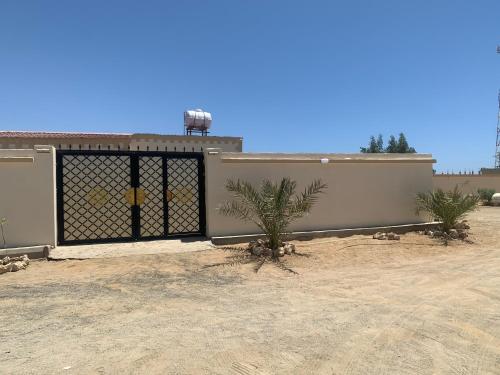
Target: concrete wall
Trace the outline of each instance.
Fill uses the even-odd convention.
[[[297,231],[325,230],[416,223],[422,222],[426,219],[415,215],[415,196],[417,192],[432,190],[432,165],[434,161],[430,155],[345,155],[333,154],[327,155],[287,154],[239,154],[223,153],[216,150],[206,150],[205,154],[206,176],[207,236],[217,236],[259,233],[258,227],[219,214],[217,208],[223,201],[232,199],[230,195],[225,189],[227,179],[244,179],[258,186],[263,179],[279,180],[283,177],[290,177],[297,181],[299,191],[316,178],[320,178],[329,185],[326,193],[322,195],[310,214],[296,222],[291,229]],[[329,164],[320,164],[321,158],[329,158]]]
[[[55,148],[47,146],[41,146],[31,150],[0,150],[0,217],[4,217],[8,220],[4,227],[7,247],[11,247],[35,245],[56,245],[56,223]]]
[[[433,182],[434,188],[440,188],[444,190],[451,190],[457,185],[464,193],[477,193],[478,188],[489,188],[494,189],[498,192],[500,192],[500,175],[435,175],[433,178]]]
[[[351,228],[418,223],[426,220],[414,214],[414,197],[417,192],[431,190],[433,186],[432,165],[434,161],[430,155],[343,155],[335,154],[323,155],[301,154],[259,154],[227,153],[212,149],[205,149],[207,228],[207,236],[216,236],[259,233],[256,227],[219,214],[217,208],[222,202],[232,198],[225,189],[227,179],[245,179],[258,186],[264,178],[276,180],[289,176],[298,182],[298,191],[315,178],[320,178],[328,184],[328,189],[320,198],[310,215],[296,222],[291,229],[295,231],[304,231]],[[31,150],[0,150],[0,217],[7,217],[8,223],[4,226],[8,246],[25,246],[41,244],[56,245],[56,197],[55,174],[55,149],[50,146],[38,146]],[[320,164],[321,158],[328,158],[330,163]],[[482,182],[480,187],[490,187]],[[490,177],[494,182],[496,177]]]

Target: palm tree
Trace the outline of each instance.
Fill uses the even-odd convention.
[[[478,194],[485,205],[491,205],[492,199],[494,194],[496,193],[495,189],[480,188],[479,190],[478,188]]]
[[[441,222],[440,226],[443,232],[448,233],[456,225],[458,221],[468,213],[476,209],[479,201],[479,197],[475,195],[465,195],[456,187],[452,190],[446,192],[440,189],[432,192],[417,194],[416,202],[417,204],[417,214],[422,211],[430,214]]]
[[[226,189],[233,194],[235,199],[231,201],[224,202],[219,209],[221,214],[234,217],[247,222],[251,222],[258,226],[266,236],[269,248],[273,250],[273,257],[276,257],[277,249],[283,244],[283,238],[292,222],[310,212],[318,197],[328,186],[319,179],[314,181],[299,194],[295,194],[296,182],[288,178],[283,178],[278,184],[265,179],[259,189],[254,188],[249,182],[228,180],[226,184]]]

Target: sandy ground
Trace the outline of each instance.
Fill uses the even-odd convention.
[[[208,240],[202,240],[198,237],[185,237],[185,238],[154,241],[146,241],[132,242],[116,243],[110,246],[109,244],[101,244],[70,246],[60,246],[50,250],[50,259],[55,260],[73,259],[106,258],[119,257],[135,255],[169,254],[195,252],[196,251],[207,250],[215,246]]]
[[[217,249],[185,254],[167,254],[78,261],[33,262],[27,270],[0,276],[0,374],[349,374],[500,374],[500,208],[483,208],[470,217],[474,244],[458,243],[445,247],[420,234],[403,235],[400,243],[373,240],[366,236],[298,242],[298,249],[311,257],[292,257],[287,263],[301,274],[295,276],[268,263],[255,275],[250,265],[207,268],[202,266],[227,260],[233,253]]]

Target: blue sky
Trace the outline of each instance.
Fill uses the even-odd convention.
[[[452,0],[238,1],[55,1],[1,0],[0,6],[0,129],[19,130],[182,133],[182,114],[185,109],[200,107],[214,113],[213,135],[244,136],[244,151],[311,152],[356,152],[367,143],[370,135],[381,133],[386,137],[403,131],[417,151],[433,153],[438,161],[437,170],[476,169],[493,164],[497,107],[497,91],[500,86],[500,56],[494,51],[500,40],[500,0]]]

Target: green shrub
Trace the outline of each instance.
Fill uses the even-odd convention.
[[[310,212],[319,195],[326,189],[327,185],[318,180],[313,181],[301,194],[295,194],[296,182],[288,178],[283,178],[280,183],[274,183],[265,179],[259,189],[254,188],[251,184],[245,181],[237,181],[229,180],[226,185],[226,189],[234,195],[235,199],[224,203],[219,209],[221,214],[234,217],[247,222],[252,222],[258,226],[266,236],[271,249],[275,250],[282,244],[284,235],[290,223]]]
[[[491,205],[492,198],[493,196],[496,192],[494,189],[482,188],[478,189],[479,198],[486,204],[489,205]]]
[[[464,195],[456,186],[454,190],[446,192],[440,189],[432,192],[418,194],[416,200],[416,207],[417,214],[422,211],[431,214],[433,217],[441,222],[440,226],[442,231],[448,233],[457,223],[461,219],[468,213],[476,209],[480,198],[476,195]]]

